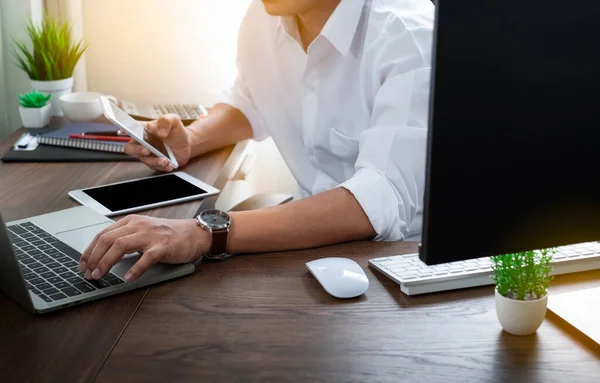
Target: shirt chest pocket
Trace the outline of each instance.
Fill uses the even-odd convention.
[[[358,138],[354,138],[335,128],[329,128],[327,134],[327,138],[328,142],[326,146],[332,157],[354,164],[358,156],[359,150],[359,142]]]

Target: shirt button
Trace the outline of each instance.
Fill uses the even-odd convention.
[[[306,91],[310,93],[313,93],[315,90],[315,86],[311,84],[307,84],[305,87]]]

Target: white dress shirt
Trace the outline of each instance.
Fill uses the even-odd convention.
[[[251,123],[256,141],[272,136],[300,188],[304,197],[342,186],[352,192],[368,217],[377,235],[376,240],[403,240],[421,233],[420,217],[424,188],[431,51],[434,9],[430,0],[342,0],[320,33],[305,52],[299,39],[295,18],[269,16],[259,0],[251,4],[240,29],[238,44],[238,77],[222,102],[240,109]]]

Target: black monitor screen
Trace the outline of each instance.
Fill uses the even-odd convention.
[[[598,25],[600,2],[596,0],[557,1],[553,0],[439,0],[438,4],[435,35],[423,235],[420,253],[421,259],[429,264],[550,247],[600,239],[600,43]]]

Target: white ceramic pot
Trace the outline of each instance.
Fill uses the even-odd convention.
[[[50,121],[52,104],[48,102],[48,104],[41,108],[31,108],[19,107],[20,116],[24,127],[27,128],[42,128],[48,125]]]
[[[545,317],[547,309],[547,295],[537,300],[524,301],[512,299],[503,296],[496,289],[495,294],[495,301],[497,317],[504,330],[510,334],[523,336],[535,333],[542,323]]]
[[[60,97],[67,94],[71,93],[73,86],[73,77],[67,79],[52,81],[39,81],[31,80],[31,85],[33,89],[42,93],[51,95],[50,101],[52,106],[51,116],[64,116],[60,104]]]

